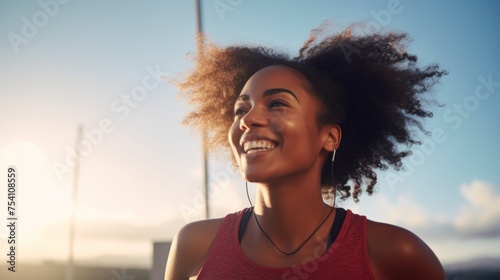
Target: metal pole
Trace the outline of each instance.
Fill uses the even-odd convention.
[[[209,182],[208,173],[208,152],[206,148],[207,138],[207,133],[203,131],[203,137],[202,141],[203,149],[203,156],[204,178],[204,182],[205,204],[205,218],[207,219],[210,217],[209,212],[209,203],[208,186]],[[202,34],[203,32],[202,16],[201,9],[201,0],[195,0],[196,9],[197,31],[198,36]],[[201,56],[203,51],[203,42],[198,40],[197,45],[198,55]]]
[[[75,147],[75,163],[73,175],[72,203],[71,205],[70,220],[69,245],[69,251],[67,273],[67,280],[73,280],[74,260],[73,254],[74,248],[75,223],[75,218],[77,198],[78,179],[79,175],[80,153],[79,155],[80,150],[80,146],[82,135],[83,130],[83,126],[79,124],[77,131],[77,137]]]

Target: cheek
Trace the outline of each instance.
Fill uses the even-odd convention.
[[[306,126],[304,120],[300,115],[292,114],[275,114],[269,121],[269,126],[272,131],[278,135],[282,136],[284,141],[289,141],[293,139],[302,138],[304,137],[304,133],[308,135],[309,131]]]
[[[239,158],[237,149],[237,145],[234,144],[240,143],[239,142],[241,135],[241,131],[239,128],[238,124],[234,123],[233,123],[230,128],[228,132],[228,139],[231,149],[233,152],[233,154],[239,165]]]
[[[270,118],[269,123],[269,127],[274,133],[278,133],[278,134],[282,132],[286,129],[286,127],[290,125],[290,120],[287,120],[280,115],[279,114],[275,114]]]
[[[315,126],[311,125],[311,123],[306,120],[302,118],[297,118],[293,119],[289,119],[283,120],[276,126],[281,128],[281,134],[284,140],[286,148],[291,148],[297,151],[302,156],[309,153],[312,155],[316,154],[318,147],[318,132]]]
[[[279,112],[275,112],[269,119],[269,128],[275,133],[279,135],[283,134],[287,134],[292,132],[297,129],[298,125],[299,127],[302,120],[299,115]]]

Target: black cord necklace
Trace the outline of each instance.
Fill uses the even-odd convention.
[[[328,215],[327,216],[321,223],[312,233],[298,248],[293,251],[289,253],[285,252],[278,247],[272,240],[264,230],[260,224],[258,220],[254,210],[252,209],[252,212],[256,222],[259,228],[264,235],[278,251],[285,255],[289,256],[293,255],[299,251],[314,235],[322,226],[326,221],[329,217],[333,211],[334,208],[332,207]],[[248,199],[252,208],[254,208],[254,207],[251,202],[248,191],[248,187],[246,184],[246,190]]]

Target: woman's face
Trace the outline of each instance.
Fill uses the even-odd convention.
[[[251,182],[269,182],[282,178],[298,175],[305,172],[310,172],[313,166],[321,167],[324,157],[320,157],[320,153],[325,154],[324,146],[328,133],[318,125],[317,118],[320,106],[317,100],[307,92],[308,80],[295,70],[285,66],[276,65],[264,68],[254,74],[247,82],[235,102],[234,109],[234,121],[228,133],[228,138],[244,179]],[[321,170],[317,170],[319,176]]]

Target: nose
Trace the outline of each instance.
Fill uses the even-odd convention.
[[[243,130],[247,130],[252,128],[266,126],[268,123],[267,117],[265,113],[261,111],[257,110],[257,108],[255,107],[249,110],[240,120],[240,129]]]

